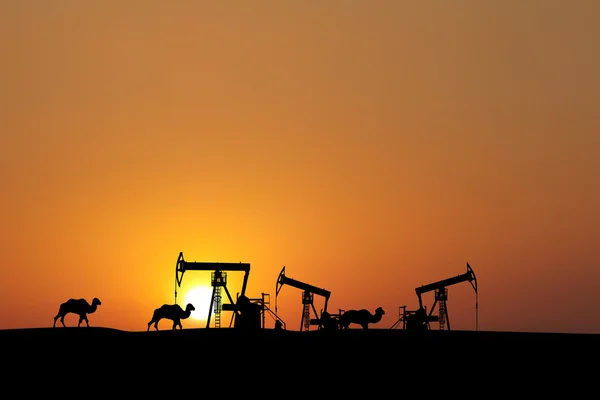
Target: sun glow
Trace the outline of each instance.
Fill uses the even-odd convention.
[[[195,310],[191,314],[191,318],[202,321],[207,321],[208,313],[212,299],[212,288],[207,286],[198,286],[193,288],[188,291],[185,297],[185,305],[190,303],[194,306]]]

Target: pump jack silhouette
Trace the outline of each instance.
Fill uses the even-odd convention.
[[[404,310],[399,319],[392,327],[393,328],[403,321],[405,329],[414,330],[425,330],[430,328],[430,322],[439,322],[440,330],[451,330],[446,302],[448,297],[448,291],[447,287],[453,285],[464,282],[469,282],[475,291],[476,297],[476,331],[478,328],[478,293],[477,280],[474,272],[467,261],[467,269],[466,273],[421,286],[416,288],[415,291],[418,297],[419,307],[416,311],[407,311],[405,306],[399,307]],[[423,304],[422,295],[434,290],[434,302],[428,314],[426,309]],[[432,315],[438,305],[438,315]]]
[[[305,330],[309,330],[311,324],[318,324],[320,329],[324,328],[323,321],[318,315],[313,303],[314,295],[315,294],[322,296],[325,300],[324,307],[322,311],[323,314],[328,315],[327,311],[328,301],[331,294],[330,291],[320,288],[314,286],[285,276],[285,265],[279,275],[276,284],[276,314],[277,312],[277,297],[283,285],[288,285],[303,290],[302,298],[303,310],[300,326],[300,331]],[[315,317],[315,318],[311,320],[310,315],[311,308]]]
[[[221,287],[224,289],[230,304],[235,303],[227,287],[227,271],[235,271],[244,272],[244,276],[240,296],[245,296],[246,289],[250,271],[250,263],[200,262],[192,262],[184,260],[183,252],[180,252],[176,264],[176,271],[175,302],[177,305],[177,287],[181,286],[185,271],[212,271],[211,276],[212,294],[207,321],[206,328],[209,328],[213,311],[215,315],[215,326],[220,327],[220,316],[221,310],[234,311],[234,317],[238,317],[241,311],[233,307],[232,309],[222,307]]]

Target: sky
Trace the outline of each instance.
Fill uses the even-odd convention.
[[[399,320],[402,307],[413,311],[419,306],[415,288],[467,273],[467,262],[477,277],[477,293],[468,281],[449,286],[446,306],[452,330],[600,333],[600,51],[598,47],[600,4],[596,1],[392,1],[153,1],[1,0],[0,5],[0,120],[2,132],[0,151],[0,329],[50,327],[60,304],[70,298],[99,298],[103,304],[89,317],[90,325],[133,331],[146,330],[154,309],[163,304],[188,302],[190,292],[202,286],[209,295],[196,301],[194,317],[183,321],[184,328],[205,327],[210,303],[211,271],[186,271],[179,286],[176,282],[176,260],[250,264],[246,296],[264,299],[290,330],[302,330],[302,289],[290,285],[276,286],[279,274],[330,292],[327,311],[383,307],[385,316],[370,328],[391,328]],[[226,288],[234,299],[240,293],[244,272],[228,271]],[[423,295],[424,306],[435,311],[432,291]],[[222,311],[220,327],[230,326],[231,312]],[[313,296],[316,311],[324,309],[324,296]],[[74,327],[79,319],[71,313],[64,321]],[[160,329],[170,329],[170,322],[162,321]]]

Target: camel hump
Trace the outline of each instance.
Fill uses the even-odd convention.
[[[62,304],[68,306],[83,303],[87,304],[87,302],[85,299],[81,298],[70,298],[64,303]]]
[[[366,309],[360,309],[358,310],[349,310],[345,311],[344,315],[347,317],[354,317],[362,315],[368,313],[370,314],[368,310]]]
[[[339,320],[343,322],[346,321],[351,321],[359,316],[362,313],[358,310],[347,310],[340,316]]]
[[[167,312],[172,311],[179,311],[183,312],[183,310],[180,305],[176,304],[163,304],[157,311]]]

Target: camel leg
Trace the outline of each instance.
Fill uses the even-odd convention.
[[[60,321],[64,328],[65,327],[66,329],[66,326],[64,322],[65,315],[64,317],[64,315],[60,317]]]
[[[178,325],[179,326],[181,330],[182,329],[182,325],[181,324],[180,319],[177,319],[173,320],[173,330],[176,330]]]
[[[152,316],[154,317],[148,322],[148,331],[150,331],[152,325],[154,324],[155,330],[159,331],[158,330],[158,321],[159,323],[160,319],[153,319],[156,317]]]
[[[57,313],[55,317],[54,318],[54,322],[53,327],[55,327],[57,319],[61,318],[60,320],[64,327],[64,323],[63,319],[66,314],[64,312],[64,306],[65,305],[61,304]]]
[[[89,327],[89,323],[86,314],[80,314],[79,323],[78,322],[78,327],[80,327],[81,323],[85,321],[87,326],[88,327]]]

